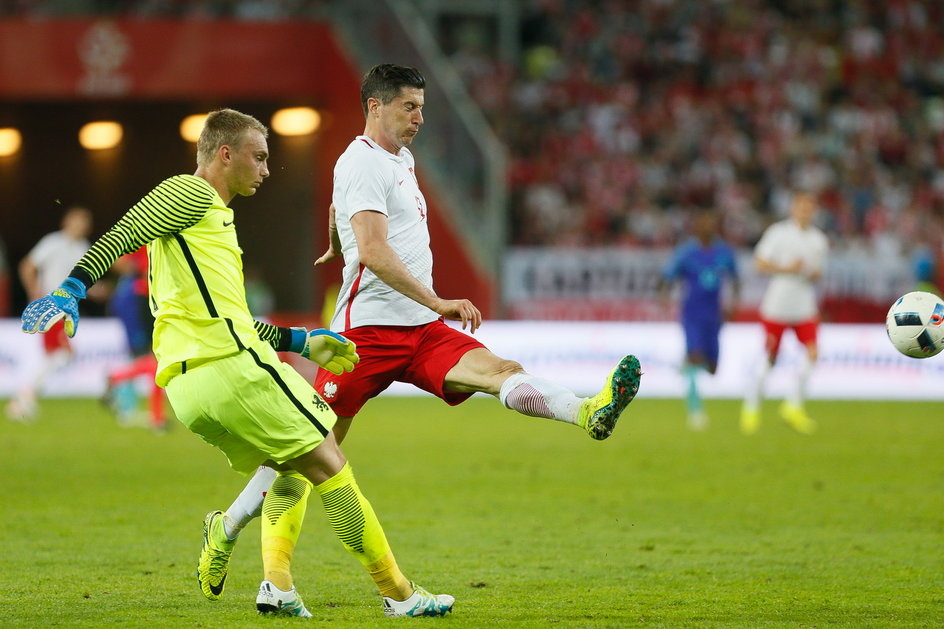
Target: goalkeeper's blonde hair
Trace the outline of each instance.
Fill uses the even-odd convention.
[[[258,120],[252,116],[227,108],[211,112],[207,117],[202,131],[197,142],[197,166],[206,166],[210,164],[221,146],[228,145],[238,150],[247,130],[254,129],[262,133],[263,137],[268,137],[268,129]]]

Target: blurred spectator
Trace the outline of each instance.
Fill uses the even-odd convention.
[[[928,245],[939,259],[944,229],[944,4],[938,0],[738,0],[520,0],[519,57],[516,64],[503,63],[497,54],[498,36],[485,13],[445,12],[450,3],[440,0],[447,26],[442,29],[444,48],[510,152],[511,222],[512,245],[670,245],[682,239],[682,216],[694,206],[718,207],[724,232],[735,246],[752,246],[768,224],[785,216],[788,190],[801,189],[816,193],[825,214],[821,222],[838,249],[870,247],[897,253],[923,233],[932,235]],[[329,16],[332,4],[327,0],[0,0],[0,14],[50,15],[88,13],[266,20]]]
[[[914,290],[929,292],[940,296],[941,292],[938,287],[937,278],[937,262],[935,258],[933,250],[928,246],[918,243],[914,249],[911,258],[911,263],[913,266],[913,273],[916,279]]]

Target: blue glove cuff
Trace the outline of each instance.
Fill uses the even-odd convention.
[[[308,332],[303,328],[290,328],[291,336],[291,340],[289,348],[289,351],[300,354],[304,351],[308,337]]]
[[[69,277],[59,286],[73,296],[76,300],[86,298],[86,286],[79,280],[73,277]]]
[[[328,329],[323,328],[320,328],[309,331],[309,336],[320,335],[326,335],[331,337],[344,344],[345,344],[349,341],[346,338]]]

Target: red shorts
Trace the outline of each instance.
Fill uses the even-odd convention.
[[[798,323],[785,323],[772,321],[761,318],[761,322],[764,328],[766,337],[765,343],[768,356],[773,358],[777,356],[784,331],[789,328],[793,330],[799,342],[805,346],[815,345],[817,341],[818,323],[817,319],[806,320]]]
[[[458,405],[473,394],[444,391],[445,376],[466,352],[485,346],[470,336],[446,325],[441,319],[427,324],[415,327],[397,326],[365,326],[346,331],[342,334],[356,344],[360,360],[352,372],[337,376],[319,367],[314,386],[339,417],[354,417],[366,402],[380,393],[396,381],[412,384],[442,399],[450,405]]]
[[[65,323],[63,318],[57,322],[45,333],[41,335],[43,340],[44,349],[47,354],[51,354],[59,350],[63,349],[71,351],[71,345],[65,331]]]

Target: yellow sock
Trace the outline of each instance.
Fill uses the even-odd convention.
[[[413,588],[398,567],[380,524],[370,504],[360,491],[349,464],[345,463],[344,467],[335,476],[316,486],[333,529],[345,548],[365,566],[383,595],[399,600],[404,600],[412,594]]]
[[[375,563],[367,565],[367,569],[382,595],[398,601],[406,600],[414,591],[413,587],[400,570],[392,552],[388,552],[385,556]]]
[[[281,590],[286,591],[292,589],[291,563],[293,552],[299,537],[307,506],[307,500],[312,485],[301,475],[296,472],[280,472],[269,489],[264,500],[262,510],[261,543],[265,579],[270,581]]]

